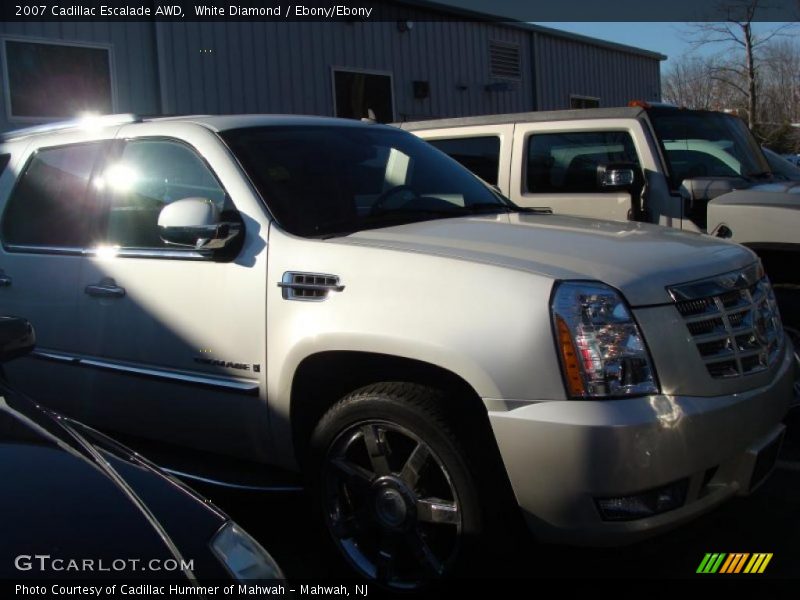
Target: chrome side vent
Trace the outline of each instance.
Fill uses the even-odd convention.
[[[344,290],[344,286],[339,284],[339,277],[334,275],[297,272],[285,272],[278,286],[282,288],[282,295],[284,299],[289,300],[316,301],[321,301],[326,299],[331,291],[340,292]]]
[[[731,378],[764,371],[776,363],[784,342],[784,333],[772,288],[759,264],[750,268],[708,279],[671,287],[669,290],[709,373],[714,378]]]

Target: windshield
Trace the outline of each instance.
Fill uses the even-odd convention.
[[[280,225],[292,234],[308,237],[342,235],[359,230],[430,219],[515,210],[513,205],[452,159],[416,137],[403,131],[374,126],[280,126],[241,129],[224,132],[222,136],[245,169]]]
[[[727,114],[709,111],[664,110],[652,109],[648,113],[664,152],[670,173],[670,183],[673,188],[678,188],[683,180],[698,177],[740,177],[751,178],[769,175],[769,168],[756,141],[742,120]]]

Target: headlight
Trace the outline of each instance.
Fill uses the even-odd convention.
[[[214,553],[236,580],[265,579],[286,579],[277,564],[266,550],[236,524],[228,521],[217,533],[211,541],[211,548]]]
[[[601,283],[587,282],[561,282],[557,287],[553,295],[551,308],[557,345],[568,394],[574,398],[597,398],[626,397],[658,393],[655,372],[641,333],[625,301],[617,291]]]

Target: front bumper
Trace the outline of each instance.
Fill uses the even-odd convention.
[[[761,481],[772,465],[764,466],[764,457],[783,433],[782,420],[793,396],[793,358],[788,351],[770,385],[737,394],[713,397],[699,397],[659,395],[635,399],[600,401],[552,401],[531,403],[509,411],[489,411],[490,420],[512,487],[530,530],[542,541],[591,545],[612,545],[632,542],[683,523],[708,510],[734,494],[745,494],[762,482],[753,480],[754,473]],[[687,479],[688,485],[685,502],[678,508],[652,516],[626,521],[602,520],[596,499],[632,495]],[[758,453],[763,450],[761,463],[756,467]]]

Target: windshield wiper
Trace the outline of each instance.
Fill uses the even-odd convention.
[[[497,203],[485,202],[480,203],[476,203],[465,206],[464,209],[469,212],[475,214],[490,214],[494,212],[500,212],[504,213],[517,212],[516,207],[510,205]]]
[[[746,173],[745,177],[753,179],[762,179],[774,177],[774,173],[770,171],[759,171],[761,172]]]
[[[445,209],[410,209],[396,208],[383,210],[360,217],[356,217],[324,223],[317,228],[326,231],[317,235],[322,239],[345,236],[358,231],[363,230],[435,219],[458,217],[466,215],[461,210]]]

